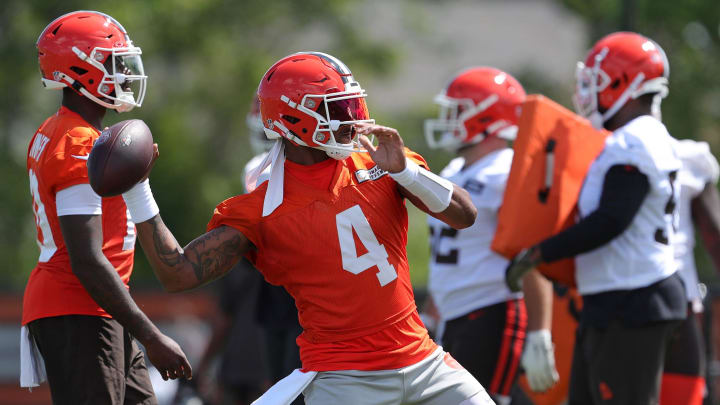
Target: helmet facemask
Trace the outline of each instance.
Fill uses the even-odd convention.
[[[58,89],[69,87],[106,108],[124,112],[129,111],[133,108],[141,106],[145,93],[147,76],[145,75],[141,57],[141,49],[133,45],[125,29],[117,20],[106,14],[94,11],[76,11],[59,17],[49,24],[41,34],[37,42],[39,58],[45,57],[47,51],[52,59],[46,67],[41,60],[42,83],[47,89]],[[68,24],[77,24],[76,18],[88,18],[93,17],[84,34],[68,34],[61,28]],[[90,50],[89,54],[85,54],[85,49]],[[98,31],[107,36],[99,36]],[[81,61],[85,63],[75,63]]]
[[[131,41],[127,41],[129,46],[120,48],[94,48],[89,56],[73,46],[73,52],[81,59],[103,72],[103,78],[97,86],[97,92],[102,98],[95,97],[85,89],[79,90],[86,96],[104,107],[117,110],[119,112],[126,112],[131,110],[135,107],[140,107],[145,95],[147,77],[145,73],[141,57],[141,49],[132,45]],[[105,59],[105,63],[100,62]]]
[[[493,106],[500,100],[497,94],[490,95],[476,104],[472,99],[459,99],[448,97],[444,94],[438,94],[433,101],[439,106],[439,119],[425,119],[425,134],[428,145],[432,148],[442,148],[454,152],[464,146],[480,143],[489,135],[496,135],[501,138],[513,141],[518,127],[502,119],[487,123],[483,132],[475,134],[468,134],[468,121],[475,119],[479,119],[479,115]]]
[[[354,89],[326,94],[306,94],[298,105],[285,96],[280,97],[282,101],[313,119],[316,124],[313,130],[312,141],[317,145],[309,145],[282,125],[276,120],[273,124],[283,131],[287,137],[299,145],[308,146],[325,151],[331,157],[338,160],[343,160],[355,152],[367,152],[359,143],[359,137],[352,126],[359,123],[365,123],[374,124],[374,120],[369,118],[369,113],[365,102],[366,92],[355,82],[346,83],[346,86]],[[349,131],[350,135],[347,143],[339,142],[336,138],[345,138]],[[275,132],[266,128],[266,132]]]

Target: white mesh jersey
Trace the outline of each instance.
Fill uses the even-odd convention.
[[[463,170],[464,158],[454,158],[439,175],[467,189],[478,212],[477,219],[471,227],[461,230],[455,230],[439,220],[429,216],[431,255],[429,281],[429,289],[443,320],[455,319],[474,310],[514,298],[522,297],[521,293],[511,293],[505,283],[505,270],[508,263],[507,259],[490,250],[490,246],[497,226],[497,213],[502,201],[513,156],[513,150],[506,148],[487,155]]]
[[[682,163],[682,168],[679,172],[678,179],[680,190],[680,196],[678,202],[679,226],[673,240],[673,247],[680,274],[684,282],[688,299],[693,305],[696,311],[702,310],[701,298],[698,287],[698,280],[694,258],[695,235],[691,211],[691,201],[700,194],[708,183],[717,184],[720,173],[717,160],[712,154],[707,143],[690,140],[682,140],[675,143],[677,153]]]
[[[675,142],[661,122],[650,116],[640,116],[618,129],[607,139],[603,150],[590,167],[580,194],[578,205],[581,217],[586,216],[596,210],[600,200],[605,176],[609,168],[615,165],[633,165],[648,178],[650,189],[638,212],[629,226],[621,235],[599,248],[576,257],[576,278],[580,294],[590,294],[608,291],[641,288],[666,278],[678,270],[671,244],[678,219],[676,206],[679,194],[677,177],[681,164],[674,147]]]

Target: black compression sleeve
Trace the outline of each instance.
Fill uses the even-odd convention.
[[[628,227],[639,210],[649,190],[649,179],[635,167],[627,165],[614,165],[608,171],[605,177],[600,201],[598,209],[569,228],[547,239],[540,244],[540,248],[543,261],[548,262],[571,257],[593,250],[607,243],[619,235]]]

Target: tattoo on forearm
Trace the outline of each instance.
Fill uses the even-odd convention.
[[[192,266],[198,281],[207,281],[218,277],[224,273],[224,271],[238,259],[238,246],[243,239],[238,235],[226,240],[219,244],[217,242],[227,229],[220,228],[206,234],[202,237],[197,239],[191,243],[186,250],[186,258],[194,257],[194,260],[189,260]]]
[[[166,227],[162,226],[159,218],[151,221],[153,229],[153,243],[159,259],[165,265],[180,270],[187,265],[191,267],[198,281],[203,282],[212,280],[222,275],[228,267],[236,262],[239,258],[240,251],[239,247],[243,240],[242,236],[238,234],[228,238],[226,234],[229,228],[221,227],[209,232],[190,243],[184,250],[178,246],[173,236]],[[168,246],[175,246],[175,248],[168,248]]]

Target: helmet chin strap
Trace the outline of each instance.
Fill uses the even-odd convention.
[[[350,150],[343,150],[335,149],[331,150],[327,149],[321,149],[325,151],[328,156],[336,160],[343,160],[350,156],[353,152]],[[348,144],[346,145],[350,146],[353,144]]]
[[[597,111],[593,111],[588,118],[592,126],[596,129],[604,129],[604,121],[603,117],[601,113]]]
[[[605,113],[601,113],[596,109],[588,118],[595,129],[604,129],[604,123],[613,117],[627,102],[631,98],[635,98],[637,97],[635,93],[643,81],[645,77],[644,73],[639,73],[633,80],[626,90],[622,94]],[[596,93],[595,97],[599,96]]]
[[[653,99],[651,107],[651,115],[659,121],[662,121],[662,117],[661,104],[663,97],[660,93],[657,93],[653,98]]]

